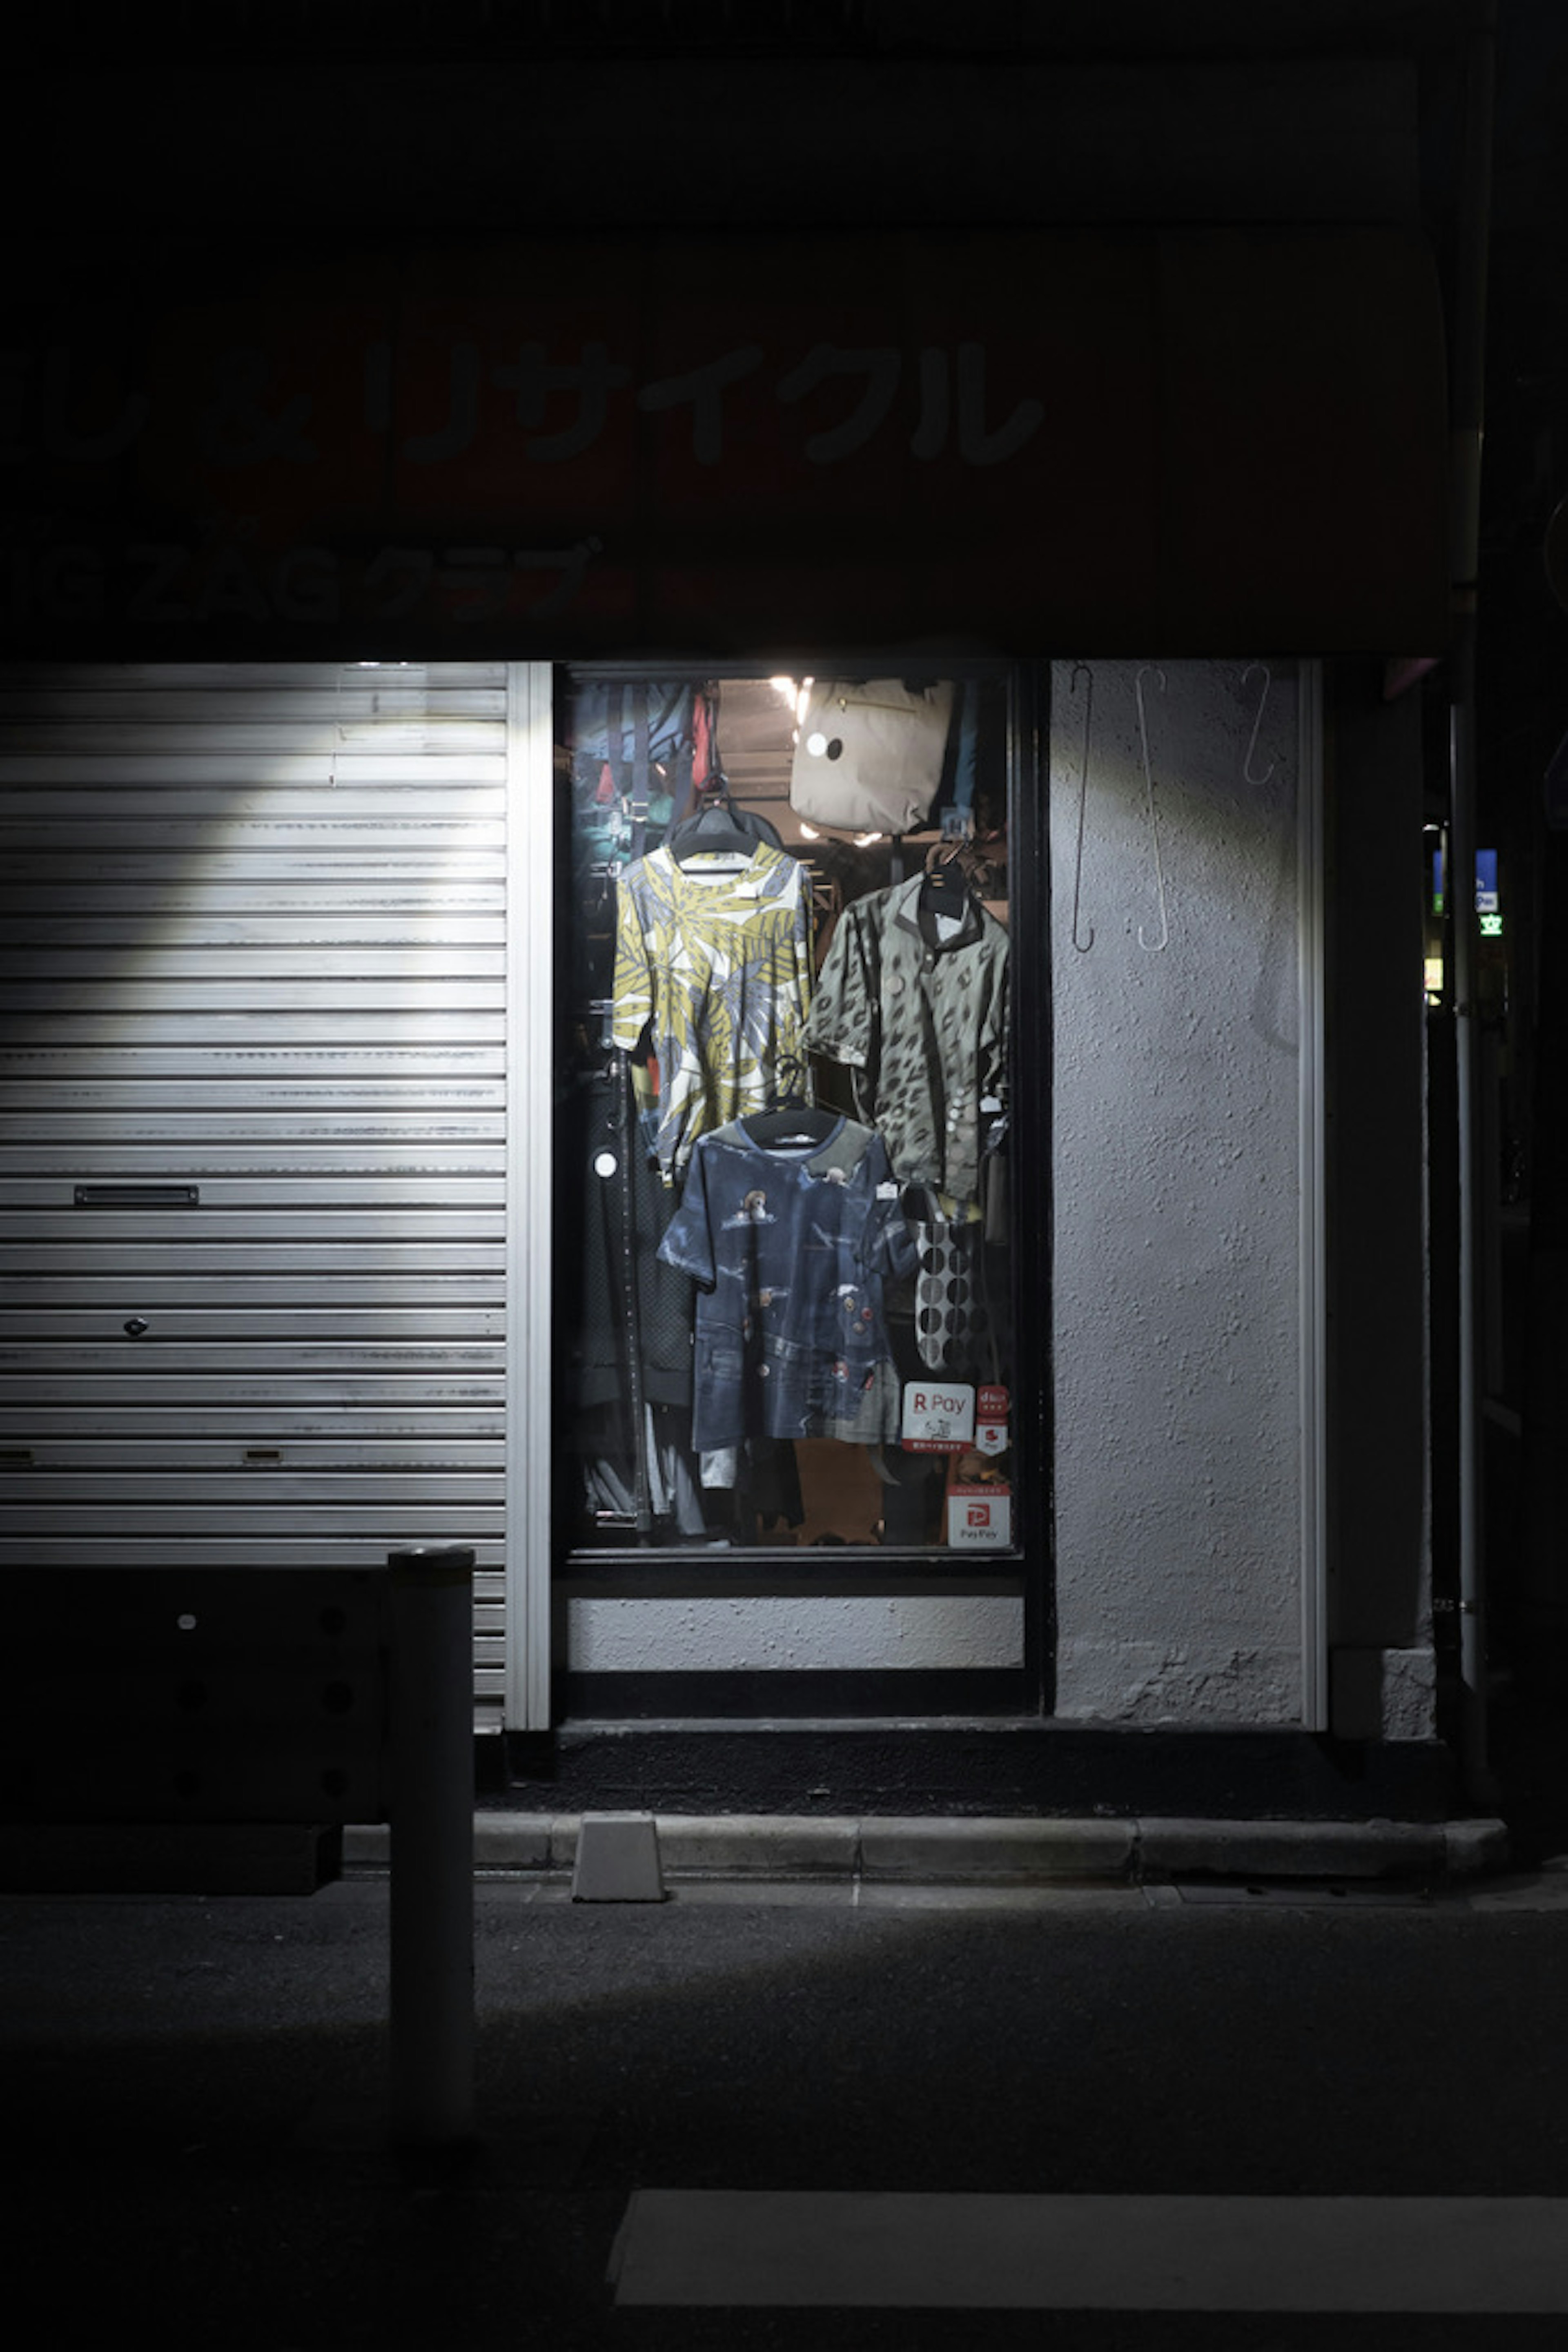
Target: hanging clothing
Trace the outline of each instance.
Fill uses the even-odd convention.
[[[556,1252],[561,1307],[570,1339],[564,1369],[569,1402],[578,1411],[622,1399],[631,1386],[627,1358],[637,1335],[643,1392],[651,1404],[680,1404],[689,1398],[692,1331],[691,1288],[656,1255],[674,1204],[632,1123],[632,1148],[627,1150],[624,1071],[595,1067],[574,1073],[570,1083],[570,1118],[576,1144],[575,1180],[563,1200]]]
[[[1005,1111],[1008,1081],[1009,940],[1005,928],[971,896],[948,936],[921,901],[927,877],[921,876],[850,903],[839,919],[810,1007],[804,1037],[807,1047],[853,1069],[859,1114],[882,1134],[894,1173],[902,1181],[933,1186],[960,1203],[980,1197],[982,1160],[988,1127]]]
[[[913,1256],[881,1139],[858,1123],[841,1118],[819,1145],[763,1147],[740,1119],[694,1144],[681,1202],[660,1244],[660,1255],[697,1283],[692,1442],[704,1454],[760,1436],[788,1440],[826,1435],[855,1443],[885,1443],[899,1428],[900,1386],[887,1336],[882,1299],[885,1279],[912,1271]]]
[[[973,1378],[990,1337],[990,1322],[982,1271],[983,1228],[980,1220],[952,1220],[943,1214],[939,1195],[930,1186],[910,1186],[902,1200],[918,1260],[912,1310],[914,1342],[922,1367],[960,1378]]]
[[[636,1528],[640,1500],[644,1500],[661,1538],[672,1533],[707,1546],[729,1539],[728,1505],[716,1505],[699,1482],[698,1459],[690,1444],[689,1407],[647,1406],[639,1446],[622,1402],[573,1415],[567,1440],[568,1454],[577,1460],[581,1480],[582,1531],[584,1540],[616,1539],[616,1530]],[[646,1492],[639,1496],[639,1464]]]
[[[662,847],[624,870],[619,877],[613,1035],[621,1051],[635,1052],[647,1029],[660,1087],[655,1150],[667,1183],[682,1175],[699,1137],[768,1103],[780,1063],[802,1058],[802,1034],[812,990],[812,895],[809,876],[800,861],[759,840],[745,863],[698,855],[682,863]]]

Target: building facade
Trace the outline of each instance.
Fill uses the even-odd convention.
[[[279,126],[331,106],[336,172],[307,190],[242,137],[195,221],[153,136],[125,236],[47,237],[29,261],[15,381],[7,538],[14,655],[0,683],[7,854],[5,1556],[16,1575],[78,1566],[373,1566],[401,1542],[476,1549],[476,1727],[504,1779],[662,1803],[1158,1807],[1173,1791],[1270,1812],[1447,1802],[1453,1780],[1430,1555],[1420,833],[1432,715],[1390,666],[1442,653],[1451,627],[1445,289],[1422,186],[1422,60],[1326,33],[1306,54],[1061,55],[1019,33],[964,47],[898,10],[821,47],[588,52],[516,26],[501,55],[268,57]],[[218,89],[225,62],[193,54],[174,88]],[[650,154],[604,130],[657,125]]]

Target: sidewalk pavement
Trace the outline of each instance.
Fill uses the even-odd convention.
[[[669,1880],[789,1880],[854,1885],[1157,1885],[1181,1879],[1446,1883],[1533,1868],[1568,1855],[1568,1709],[1558,1691],[1535,1692],[1505,1675],[1497,1678],[1489,1720],[1489,1799],[1471,1815],[1437,1821],[1179,1818],[1141,1815],[1086,1818],[653,1813],[659,1863]],[[481,1874],[569,1880],[575,1868],[583,1813],[480,1809],[476,1819],[476,1869]],[[344,1831],[344,1867],[351,1872],[384,1868],[391,1846],[385,1824]]]

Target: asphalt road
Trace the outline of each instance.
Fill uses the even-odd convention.
[[[664,1906],[581,1906],[509,1882],[481,1884],[477,1906],[479,2145],[464,2162],[395,2158],[385,2144],[387,1885],[343,1882],[309,1899],[0,1898],[0,2064],[4,2065],[10,2305],[48,2298],[38,2342],[84,2347],[144,2326],[167,2345],[287,2352],[374,2345],[384,2352],[461,2352],[477,2346],[799,2347],[1042,2346],[1070,2352],[1304,2352],[1332,2330],[1337,2352],[1563,2346],[1568,2318],[1367,2314],[627,2308],[614,2302],[609,2257],[633,2190],[721,2189],[1118,2197],[1135,2232],[1143,2198],[1568,2198],[1568,2042],[1563,2019],[1568,1877],[1555,1873],[1451,1899],[1100,1889],[995,1902],[911,1889],[879,1905],[778,1889],[769,1900],[681,1891]]]

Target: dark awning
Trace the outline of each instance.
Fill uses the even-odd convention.
[[[143,265],[33,260],[7,408],[6,543],[17,649],[40,653],[579,656],[662,648],[738,657],[837,645],[942,644],[1012,652],[1435,651],[1447,632],[1446,363],[1436,278],[1426,247],[1399,231],[1128,228],[1117,231],[670,233],[215,252],[151,281]]]

